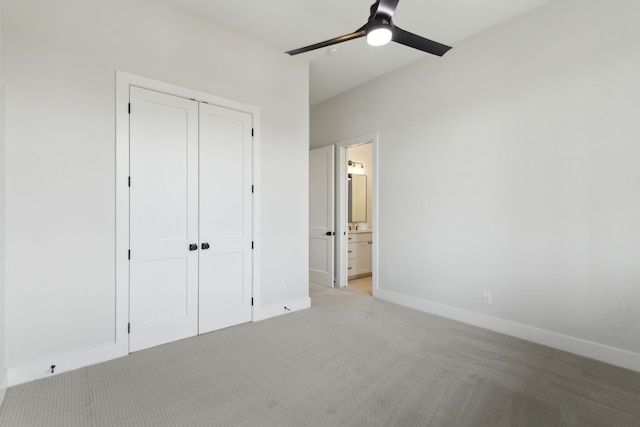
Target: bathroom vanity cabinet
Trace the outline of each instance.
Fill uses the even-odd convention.
[[[372,273],[372,235],[371,231],[361,231],[357,232],[350,232],[348,235],[348,247],[347,251],[348,255],[348,277],[351,278],[369,275]]]

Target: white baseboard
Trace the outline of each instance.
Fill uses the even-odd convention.
[[[3,397],[7,386],[13,386],[35,380],[45,378],[65,372],[104,362],[128,355],[126,346],[110,343],[101,346],[56,356],[15,367],[9,368],[0,384],[0,398]],[[254,322],[305,309],[311,306],[310,297],[300,299],[284,301],[278,304],[265,307],[255,307],[254,312]],[[51,365],[55,365],[54,373],[51,372]]]
[[[380,299],[439,316],[469,324],[547,346],[621,367],[633,370],[640,371],[640,354],[581,339],[534,327],[480,314],[457,308],[436,303],[427,300],[378,289],[374,296]]]
[[[259,321],[278,316],[309,308],[311,307],[311,300],[308,296],[300,299],[284,301],[280,303],[271,305],[264,307],[259,307],[254,308],[253,321]]]
[[[27,382],[52,376],[61,373],[104,362],[127,355],[127,353],[122,351],[121,347],[112,342],[104,345],[84,350],[52,357],[12,368],[8,369],[8,386],[13,386]],[[54,373],[51,372],[51,365],[55,365]]]

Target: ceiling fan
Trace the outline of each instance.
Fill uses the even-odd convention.
[[[399,0],[378,0],[370,7],[370,15],[366,24],[352,33],[297,49],[286,52],[290,55],[295,55],[366,36],[369,44],[375,46],[380,46],[392,41],[432,54],[439,56],[444,55],[451,47],[442,44],[419,36],[404,30],[394,25],[392,19]]]

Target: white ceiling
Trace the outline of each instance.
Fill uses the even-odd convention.
[[[353,32],[366,23],[373,0],[167,0],[172,4],[185,8],[229,29],[263,41],[284,52]],[[394,18],[394,23],[404,29],[430,39],[455,47],[457,43],[479,32],[550,1],[544,0],[400,0]],[[446,55],[441,58],[394,43],[381,47],[370,47],[363,38],[339,44],[340,52],[333,54],[326,48],[298,55],[310,61],[310,104],[315,104],[417,60],[441,61],[446,59]]]

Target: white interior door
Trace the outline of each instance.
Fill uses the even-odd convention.
[[[207,104],[200,104],[200,238],[199,331],[202,333],[250,321],[252,314],[251,305],[252,285],[252,139],[251,135],[252,118],[250,114],[226,109]]]
[[[198,252],[189,246],[198,243],[198,102],[138,88],[130,87],[130,118],[130,352],[196,335],[198,324]]]
[[[328,146],[310,151],[309,164],[309,197],[310,201],[309,210],[309,278],[310,282],[332,287],[334,278],[334,241],[335,237],[334,222],[334,146]]]

